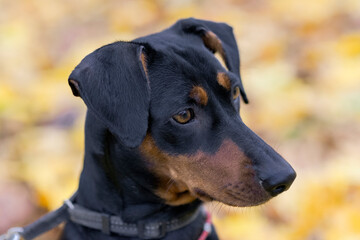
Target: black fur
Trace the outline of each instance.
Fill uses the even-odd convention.
[[[102,47],[85,57],[70,75],[69,79],[77,82],[76,86],[70,84],[74,93],[81,96],[88,107],[98,118],[102,120],[115,136],[125,145],[129,147],[134,147],[139,145],[144,137],[147,129],[150,98],[150,89],[143,69],[139,60],[140,55],[144,47],[138,44],[122,42],[117,42]]]
[[[208,153],[216,153],[223,139],[229,138],[237,144],[253,162],[259,179],[266,179],[270,172],[292,172],[292,168],[270,147],[249,129],[245,125],[239,116],[240,100],[232,98],[231,94],[219,85],[216,80],[217,71],[226,71],[216,59],[211,50],[204,45],[202,38],[207,31],[213,31],[221,41],[226,57],[225,61],[233,88],[239,85],[243,99],[247,103],[247,98],[240,78],[238,49],[231,27],[223,23],[216,23],[191,18],[182,20],[162,32],[137,39],[131,42],[117,42],[105,46],[88,55],[75,69],[69,77],[69,82],[74,94],[81,96],[88,108],[85,129],[85,154],[84,167],[80,180],[77,203],[93,210],[123,217],[126,222],[149,221],[164,219],[195,210],[202,203],[198,200],[178,207],[171,207],[153,193],[157,186],[157,179],[146,167],[146,163],[140,154],[138,148],[147,133],[152,136],[161,150],[175,154],[189,154],[201,150]],[[99,231],[93,230],[68,222],[61,239],[100,239],[104,240],[123,239],[139,239],[104,234]],[[204,220],[200,217],[186,227],[167,234],[163,239],[168,240],[196,240],[202,231]],[[199,106],[187,95],[194,85],[202,85],[208,93],[209,100],[207,106]],[[181,125],[172,120],[172,116],[182,110],[192,107],[196,116],[189,124]],[[143,52],[146,57],[146,71],[141,64],[140,56]],[[218,239],[214,230],[208,240]]]

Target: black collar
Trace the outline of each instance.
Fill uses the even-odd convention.
[[[105,234],[115,233],[121,236],[132,237],[138,237],[141,239],[156,239],[164,237],[167,233],[181,228],[191,223],[201,214],[205,221],[206,213],[203,206],[198,207],[194,212],[182,214],[181,216],[161,221],[139,221],[135,223],[125,223],[120,216],[114,216],[93,211],[85,208],[76,204],[72,204],[67,207],[71,221],[77,224],[93,229],[101,231]]]
[[[198,217],[204,217],[205,226],[208,222],[205,209],[202,205],[197,208],[192,212],[188,212],[174,218],[158,221],[139,221],[135,223],[125,223],[120,216],[115,216],[101,213],[87,209],[79,205],[74,203],[77,193],[77,191],[71,198],[65,201],[61,207],[47,214],[33,223],[23,228],[13,228],[9,230],[7,234],[0,236],[0,240],[18,240],[23,239],[27,240],[32,239],[54,228],[64,221],[69,220],[75,223],[83,226],[101,231],[106,234],[115,233],[122,236],[133,237],[138,237],[141,239],[150,239],[161,238],[167,233],[181,228],[191,223]]]

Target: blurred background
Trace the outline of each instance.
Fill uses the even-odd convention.
[[[249,105],[242,105],[241,114],[245,122],[288,160],[297,171],[298,177],[290,190],[263,206],[255,208],[233,209],[217,204],[210,204],[219,235],[224,240],[324,240],[347,240],[360,239],[360,10],[360,0],[252,0],[167,0],[114,0],[106,1],[96,0],[58,1],[30,0],[24,1],[0,0],[0,234],[12,226],[30,223],[47,211],[55,209],[76,190],[79,176],[82,167],[84,118],[86,109],[80,98],[73,97],[67,83],[68,75],[84,56],[102,45],[119,40],[129,40],[164,29],[180,18],[193,17],[226,22],[234,28],[240,50],[243,82],[250,101]],[[57,232],[53,232],[38,239],[53,239]]]

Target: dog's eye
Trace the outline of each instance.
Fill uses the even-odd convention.
[[[188,109],[181,111],[175,115],[174,114],[173,119],[177,122],[181,124],[185,124],[192,120],[194,117],[194,113],[192,109]]]
[[[234,100],[238,98],[240,95],[240,89],[238,86],[234,88],[233,91],[233,98]]]

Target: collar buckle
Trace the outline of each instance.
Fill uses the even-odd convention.
[[[160,221],[157,226],[154,226],[146,224],[145,221],[138,221],[137,224],[138,237],[141,239],[145,239],[162,238],[166,235],[167,231],[167,223],[164,221]]]
[[[3,235],[0,236],[0,240],[23,240],[23,238],[21,234],[23,232],[23,228],[19,227],[16,227],[9,229],[7,233]]]

